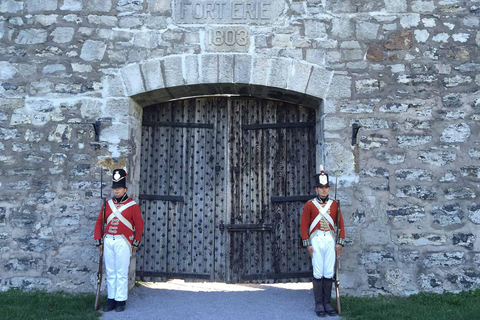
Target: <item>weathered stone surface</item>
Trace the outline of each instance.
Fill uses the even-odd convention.
[[[454,162],[456,159],[456,154],[450,151],[420,151],[417,158],[421,160],[423,162],[430,165],[441,166]]]
[[[31,12],[48,11],[53,11],[57,9],[57,4],[58,0],[26,0],[26,7],[28,11],[28,12],[33,13]]]
[[[410,49],[413,45],[413,40],[412,31],[410,30],[406,30],[393,35],[384,44],[385,49],[390,50],[406,50]]]
[[[0,61],[0,80],[5,80],[12,79],[18,71],[15,67],[14,65],[7,61]]]
[[[435,10],[435,6],[434,1],[428,0],[413,0],[411,5],[414,12],[421,12],[419,13],[431,12]]]
[[[362,238],[363,242],[367,245],[385,245],[389,243],[390,243],[390,235],[385,232],[384,226],[382,226],[368,225],[362,232]]]
[[[421,273],[419,277],[419,284],[420,286],[424,291],[438,293],[442,293],[443,291],[443,285],[441,280],[439,276],[438,276],[433,273],[425,274]]]
[[[400,148],[410,148],[415,147],[429,143],[432,139],[432,136],[414,135],[410,135],[412,136],[397,136],[396,139]]]
[[[470,233],[456,233],[455,235],[454,233],[452,240],[453,240],[453,244],[458,246],[462,246],[470,250],[472,250],[475,242],[476,241],[476,237],[474,234]]]
[[[375,43],[371,43],[367,51],[366,58],[366,59],[373,62],[379,62],[384,60],[385,58],[385,56],[382,50],[381,46]]]
[[[375,107],[374,105],[358,104],[342,104],[340,107],[340,112],[345,113],[364,113],[366,114],[373,113]]]
[[[287,83],[289,70],[291,67],[291,61],[284,59],[273,59],[270,65],[270,74],[267,80],[267,85],[280,88],[285,87]]]
[[[80,218],[78,214],[74,214],[70,215],[60,216],[54,219],[53,224],[54,226],[59,227],[67,227],[78,226],[79,224]]]
[[[44,252],[47,250],[51,250],[58,245],[51,239],[45,239],[33,234],[32,234],[18,238],[14,238],[14,240],[22,250],[31,252],[35,252],[39,253]]]
[[[42,268],[43,261],[41,259],[35,258],[22,258],[18,259],[12,259],[8,260],[4,266],[5,271],[27,271]]]
[[[374,130],[387,129],[389,128],[388,121],[384,119],[374,118],[368,118],[366,119],[360,119],[352,121],[351,121],[350,125],[352,125],[355,123],[359,124],[364,130]]]
[[[34,291],[43,290],[48,291],[52,290],[52,282],[50,279],[46,278],[21,277],[14,277],[10,279],[10,287],[14,289],[20,289],[23,291]]]
[[[40,44],[46,42],[47,38],[47,34],[46,30],[38,29],[29,29],[27,30],[21,30],[16,39],[15,38],[15,43],[22,45],[35,44]]]
[[[104,56],[106,49],[106,45],[104,42],[92,40],[86,40],[81,49],[80,58],[86,61],[89,61],[102,60]]]
[[[363,177],[389,177],[389,173],[387,169],[383,168],[368,168],[370,169],[365,169],[360,172],[360,176]]]
[[[442,182],[457,182],[457,181],[456,177],[452,171],[448,170],[447,171],[443,177],[441,177],[439,181]]]
[[[405,162],[405,154],[403,153],[394,153],[382,152],[378,152],[374,154],[375,158],[386,162],[387,163],[392,165],[401,163]]]
[[[472,203],[469,207],[469,211],[468,216],[470,220],[471,221],[476,224],[480,224],[480,205],[475,203]]]
[[[86,10],[87,8],[89,12],[109,12],[112,8],[112,0],[108,0],[104,1],[100,0],[87,0],[85,1],[86,5]]]
[[[463,270],[459,272],[450,273],[446,275],[446,280],[453,284],[457,285],[459,289],[464,290],[470,290],[479,286],[480,284],[480,275],[475,267],[471,269]]]
[[[380,107],[379,110],[380,112],[391,113],[401,113],[407,111],[409,107],[409,104],[403,103],[387,103],[387,104]]]
[[[13,211],[10,216],[9,218],[9,222],[15,227],[22,228],[32,228],[40,217],[42,213],[35,210],[24,208],[17,211]]]
[[[127,90],[127,95],[133,95],[141,92],[145,92],[145,86],[144,88],[143,78],[140,69],[138,65],[133,64],[125,67],[121,69],[122,79],[124,83]]]
[[[366,252],[362,252],[359,256],[359,263],[362,265],[369,263],[378,264],[395,261],[395,259],[392,253],[388,251],[364,251]]]
[[[379,91],[384,86],[384,82],[378,79],[360,79],[362,80],[357,80],[355,81],[355,85],[356,93],[359,94],[370,94]]]
[[[68,11],[81,11],[83,6],[82,5],[82,1],[80,0],[64,0],[63,3],[63,4],[60,8],[61,10]]]
[[[352,81],[351,77],[347,76],[339,75],[334,75],[330,84],[328,94],[329,97],[342,98],[350,97],[352,93],[351,88],[351,81]]]
[[[442,226],[446,226],[458,224],[462,223],[463,218],[464,216],[464,212],[459,204],[455,203],[456,204],[452,204],[440,206],[434,206],[432,211],[432,215],[434,218],[434,223]]]
[[[70,42],[73,38],[74,33],[74,29],[70,27],[57,27],[51,34],[52,37],[53,35],[53,41],[57,43],[65,43]]]
[[[333,76],[333,72],[317,67],[313,66],[311,71],[310,78],[307,82],[306,93],[321,98],[325,98],[329,89],[332,85],[335,79]],[[291,79],[290,82],[294,81],[296,80]],[[308,73],[308,68],[306,70]]]
[[[387,212],[388,218],[392,221],[400,221],[398,222],[405,221],[412,222],[419,221],[425,218],[425,212],[424,208],[414,205],[398,206],[398,207],[390,204],[388,210],[387,208]]]
[[[379,28],[379,24],[365,21],[358,21],[356,24],[356,39],[367,40],[372,40],[377,39],[377,35]]]
[[[471,131],[470,127],[469,125],[465,123],[460,123],[462,124],[456,124],[448,126],[442,133],[442,135],[440,139],[442,142],[463,142],[467,140],[470,135]]]
[[[9,0],[5,0],[0,3],[0,12],[3,13],[15,13],[19,11],[23,10],[24,6],[24,2],[22,1]]]
[[[415,169],[401,169],[395,171],[396,179],[402,181],[432,181],[433,174],[429,170]]]
[[[431,128],[431,122],[429,121],[424,121],[412,119],[406,119],[404,124],[405,130],[409,131],[420,130],[430,130]]]
[[[457,187],[453,188],[448,188],[444,189],[445,198],[450,200],[455,199],[464,199],[475,198],[476,196],[475,192],[471,188],[465,187]]]
[[[450,108],[457,108],[461,106],[462,104],[460,94],[456,93],[452,93],[442,97],[442,100],[443,106]]]
[[[353,28],[351,20],[343,17],[341,18],[334,18],[332,21],[332,25],[331,34],[340,39],[346,39],[351,37],[352,35]]]
[[[448,252],[444,253],[435,253],[427,254],[423,262],[423,266],[427,268],[431,268],[440,266],[443,267],[449,267],[464,264],[465,260],[465,253],[461,252]]]
[[[388,143],[388,138],[380,134],[373,134],[369,136],[362,136],[359,142],[359,147],[362,149],[369,150],[375,148],[379,148],[387,145]]]
[[[6,208],[4,207],[0,207],[0,226],[5,226],[6,224],[5,213],[6,215]],[[6,237],[6,233],[5,236],[2,236],[2,233],[0,233],[0,240],[4,240],[3,237]]]
[[[480,180],[480,167],[478,166],[470,166],[466,167],[461,167],[460,170],[462,176],[465,177],[472,178],[472,180],[478,181],[479,178]]]
[[[439,118],[443,120],[450,120],[465,119],[465,118],[467,115],[468,114],[464,111],[460,110],[448,111],[442,110],[438,112],[438,114]]]
[[[397,190],[396,196],[401,198],[408,197],[416,197],[423,200],[432,200],[437,198],[437,194],[436,189],[437,188],[433,187],[420,186],[416,185],[418,186],[408,186],[398,187]]]
[[[397,234],[398,243],[402,245],[421,246],[430,246],[428,245],[438,246],[445,245],[447,241],[446,235],[439,234],[415,233],[410,234]]]
[[[435,75],[430,75],[432,74],[424,75],[420,74],[418,75],[402,75],[398,76],[397,80],[399,84],[410,85],[408,86],[427,85],[432,85],[438,81],[438,77]]]

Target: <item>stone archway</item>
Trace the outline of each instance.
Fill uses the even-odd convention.
[[[306,106],[316,110],[317,118],[310,118],[313,123],[318,122],[321,102],[325,97],[333,77],[333,72],[326,70],[322,67],[293,59],[259,57],[246,54],[208,54],[204,55],[193,55],[171,56],[141,63],[128,65],[121,69],[121,75],[125,88],[126,94],[141,108],[175,100],[196,97],[223,95],[228,95],[259,98],[286,102],[293,106]],[[258,275],[247,275],[242,278],[231,276],[239,271],[227,271],[227,275],[218,277],[213,275],[209,277],[210,272],[201,275],[203,279],[234,281],[248,281],[262,279],[272,276],[279,279],[281,274],[273,274],[268,267],[266,272]],[[177,271],[155,272],[147,272],[140,267],[140,273],[144,279],[158,280],[171,274],[182,274]],[[289,270],[285,271],[280,271],[283,277],[298,278],[306,272],[297,268],[297,272]],[[302,203],[307,193],[303,192],[301,197],[287,196],[288,201],[296,201],[295,207]],[[241,253],[239,257],[232,256],[232,262],[242,258]],[[235,241],[243,243],[242,239],[237,237]],[[166,199],[156,197],[164,201],[173,201]],[[282,208],[283,204],[278,204],[278,209]],[[192,276],[188,271],[184,276]],[[143,256],[140,263],[145,263]],[[233,239],[230,248],[234,247]],[[233,252],[239,251],[232,248]],[[198,276],[194,271],[193,276]]]
[[[175,55],[126,66],[121,69],[121,75],[125,88],[126,94],[142,107],[169,100],[195,96],[221,94],[235,94],[280,100],[292,103],[314,106],[318,106],[320,101],[325,98],[331,84],[334,72],[327,70],[321,66],[288,58],[272,58],[247,54],[204,54],[202,55]]]

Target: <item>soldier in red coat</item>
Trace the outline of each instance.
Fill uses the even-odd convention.
[[[328,176],[321,166],[321,172],[315,176],[315,188],[317,195],[314,199],[309,200],[304,207],[301,218],[301,235],[303,244],[307,249],[312,259],[313,271],[313,287],[315,303],[315,311],[317,316],[324,318],[327,314],[333,316],[337,314],[330,302],[331,298],[332,286],[334,279],[335,256],[339,257],[345,242],[345,234],[343,218],[335,200],[329,198],[330,185]],[[339,238],[336,244],[334,227],[336,224],[338,214],[339,222]]]
[[[103,309],[106,313],[114,309],[118,312],[124,311],[128,294],[128,274],[131,256],[139,246],[142,236],[144,224],[139,205],[127,195],[126,179],[127,173],[122,169],[115,169],[113,172],[113,198],[106,202],[105,215],[102,219],[103,210],[103,206],[97,219],[94,231],[94,235],[95,243],[100,251],[104,249],[104,258],[105,262],[108,299]],[[105,231],[102,238],[102,220],[105,223],[104,228]]]

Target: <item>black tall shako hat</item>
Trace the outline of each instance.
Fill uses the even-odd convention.
[[[114,169],[112,177],[112,188],[117,188],[121,187],[122,188],[126,188],[126,178],[127,174],[125,170],[121,169]]]
[[[315,187],[330,187],[328,174],[326,174],[323,168],[323,165],[321,165],[320,168],[320,173],[315,175],[314,178],[315,183],[314,184]]]

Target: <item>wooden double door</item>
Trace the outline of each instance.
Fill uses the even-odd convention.
[[[145,221],[144,238],[137,254],[137,278],[143,280],[164,280],[170,278],[187,278],[226,282],[291,281],[311,276],[311,264],[307,252],[299,247],[299,229],[301,212],[304,204],[313,194],[312,178],[315,172],[315,109],[276,101],[238,97],[207,97],[187,99],[145,107],[142,125],[140,192],[139,200]]]

